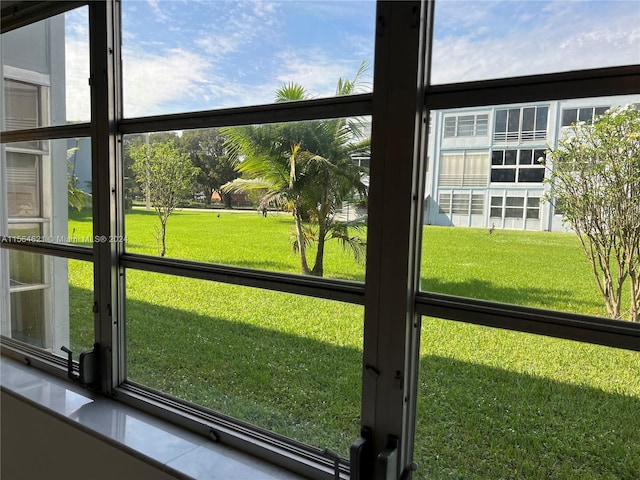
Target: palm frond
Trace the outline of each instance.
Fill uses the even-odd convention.
[[[268,190],[272,185],[270,182],[262,178],[237,178],[221,186],[221,190],[225,193],[245,193],[249,191],[264,190]]]
[[[349,222],[341,222],[331,229],[330,236],[331,239],[337,239],[340,243],[344,251],[350,250],[355,260],[360,263],[364,263],[366,259],[366,241],[363,237],[349,235],[349,228],[346,227]]]
[[[285,102],[292,101],[303,100],[308,98],[308,94],[303,86],[294,82],[292,82],[283,85],[276,90],[275,99],[276,102]]]

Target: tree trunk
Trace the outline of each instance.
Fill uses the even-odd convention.
[[[165,221],[161,221],[161,227],[160,231],[161,241],[161,247],[160,256],[164,258],[166,251],[166,219]]]
[[[294,214],[296,233],[296,237],[298,245],[298,251],[300,258],[302,274],[306,275],[310,275],[311,273],[309,269],[306,257],[306,245],[304,235],[302,228],[302,220],[300,217],[296,208],[294,208]]]
[[[210,188],[206,188],[205,186],[204,190],[205,198],[204,200],[205,204],[207,207],[211,205],[211,198],[214,190]]]
[[[323,271],[323,263],[325,247],[326,239],[326,225],[320,225],[318,235],[318,246],[315,259],[314,266],[311,272],[311,275],[322,277],[324,272]]]
[[[232,203],[232,195],[229,193],[220,193],[224,203],[224,207],[227,209],[231,209],[233,208]]]
[[[630,274],[630,288],[631,292],[630,297],[630,316],[629,320],[633,322],[640,322],[640,268],[635,266]]]

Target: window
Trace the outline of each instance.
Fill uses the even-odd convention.
[[[520,108],[500,109],[495,111],[495,125],[493,138],[494,142],[520,142],[535,141],[537,142],[546,140],[547,136],[548,106],[533,106]]]
[[[444,120],[444,137],[462,137],[483,136],[487,135],[488,129],[488,114],[476,114],[474,115],[467,115],[447,116]]]
[[[491,196],[491,203],[490,218],[501,218],[522,219],[523,217],[527,219],[540,219],[540,197],[530,196],[526,198],[521,196]],[[524,216],[526,212],[526,218]]]
[[[487,182],[488,154],[481,152],[469,152],[449,153],[442,153],[440,159],[440,170],[438,179],[440,187],[455,186],[471,187],[478,186],[485,186]]]
[[[452,212],[451,201],[452,193],[440,193],[438,201],[439,209],[439,214],[451,214]]]
[[[418,462],[417,478],[472,477],[476,468],[489,478],[548,477],[566,453],[565,442],[578,445],[589,435],[562,437],[562,449],[553,445],[558,419],[535,423],[538,414],[554,413],[546,395],[525,397],[536,404],[511,406],[504,398],[554,386],[571,413],[585,396],[595,396],[590,405],[616,404],[626,447],[611,452],[598,444],[573,448],[568,465],[595,458],[585,476],[636,477],[640,426],[633,408],[639,393],[634,385],[640,325],[608,320],[575,235],[548,232],[543,166],[537,161],[561,123],[562,94],[574,90],[576,97],[601,96],[587,104],[638,102],[627,86],[639,78],[636,54],[614,42],[624,68],[610,68],[600,55],[587,56],[599,69],[528,76],[522,62],[501,65],[499,82],[466,83],[463,67],[486,79],[479,57],[467,54],[442,74],[436,51],[476,42],[460,22],[458,2],[326,2],[273,5],[262,2],[123,2],[111,2],[14,4],[17,11],[2,18],[3,45],[2,94],[12,118],[2,118],[0,181],[0,310],[3,353],[67,378],[62,345],[77,353],[95,346],[101,359],[95,391],[312,479],[347,478],[362,480],[387,458],[398,468],[386,476],[401,478]],[[545,38],[539,26],[574,9],[540,9],[518,2],[500,5],[501,21],[491,33],[508,33],[504,19],[527,19],[527,39]],[[185,167],[181,194],[166,217],[147,179],[169,165]],[[590,5],[590,23],[627,37],[640,19],[623,1],[615,9],[626,22],[596,22]],[[610,373],[616,384],[583,378],[552,359],[576,358],[576,345],[558,346],[563,342],[578,342],[581,369]],[[507,447],[541,430],[552,432],[549,443],[530,442],[524,460]],[[76,75],[72,68],[81,52],[91,52],[92,96],[86,98],[88,71]],[[421,198],[437,199],[442,225],[426,223]],[[462,444],[473,445],[468,469],[457,464]],[[548,360],[548,369],[534,371],[524,353]],[[76,210],[69,201],[85,192],[89,207]],[[552,54],[544,65],[554,72],[566,68]],[[42,125],[12,130],[13,117]],[[487,418],[497,425],[478,447]],[[424,85],[418,75],[430,66],[434,81]],[[436,48],[430,58],[420,58],[426,40]],[[233,177],[220,180],[217,167],[204,172],[211,162]],[[600,424],[596,438],[617,437]],[[435,115],[430,138],[427,115],[442,110],[448,115]],[[434,19],[412,28],[406,19]],[[485,12],[471,1],[465,13]],[[273,101],[280,87],[284,96],[295,101]],[[505,455],[493,462],[492,446]],[[434,159],[435,169],[424,169],[426,159]],[[446,130],[452,141],[440,148]]]
[[[446,193],[440,192],[438,199],[439,213],[448,215],[452,214],[465,215],[482,215],[484,212],[484,195],[475,193],[461,192]]]
[[[495,218],[501,218],[503,215],[503,196],[491,196],[491,202],[490,217]]]
[[[491,172],[491,182],[498,183],[539,183],[543,182],[545,174],[545,168],[542,164],[545,156],[545,151],[541,149],[520,149],[518,150],[493,150],[491,160],[492,165]]]
[[[40,158],[36,155],[13,152],[7,152],[7,195],[8,213],[10,217],[40,217],[41,213]]]
[[[540,219],[540,198],[534,197],[530,197],[527,199],[527,203],[526,218],[529,219]]]
[[[200,2],[186,9],[170,1],[162,0],[156,5],[124,0],[122,4],[123,43],[122,47],[123,109],[126,118],[273,103],[276,98],[276,90],[283,85],[296,84],[304,88],[307,97],[331,97],[339,95],[371,92],[375,17],[375,3],[371,1],[349,2],[337,8],[330,8],[321,1],[276,3],[230,2]],[[165,22],[169,17],[180,26],[180,34],[167,36]],[[345,80],[338,91],[336,82],[341,76]]]
[[[42,119],[41,106],[40,89],[37,85],[5,79],[5,126],[6,130],[15,130],[27,128],[35,128],[43,125]]]
[[[470,195],[467,193],[454,193],[452,199],[452,214],[462,214],[466,215],[469,214],[470,199]]]
[[[10,240],[14,249],[0,251],[0,317],[4,336],[56,355],[64,355],[60,347],[90,349],[93,345],[92,304],[93,274],[90,267],[92,238],[91,152],[88,128],[77,130],[78,138],[48,136],[11,141],[12,132],[70,124],[72,119],[66,115],[74,108],[65,104],[73,100],[88,101],[87,75],[88,57],[81,40],[82,33],[76,36],[77,42],[69,41],[75,34],[65,35],[65,20],[73,18],[77,31],[86,30],[86,8],[81,8],[71,13],[59,15],[3,34],[3,65],[2,92],[5,107],[2,122],[4,132],[0,163],[0,244]],[[74,77],[74,72],[86,75],[73,93],[66,94],[67,85]],[[76,219],[81,217],[87,219],[88,229],[76,229]],[[74,62],[73,73],[65,63],[65,51]],[[85,118],[82,107],[77,108],[78,118]],[[36,251],[15,249],[23,245]]]
[[[592,122],[607,111],[610,107],[593,107],[571,108],[563,109],[562,114],[562,120],[561,127],[567,127],[577,122],[585,122],[589,123]]]
[[[484,194],[472,194],[471,199],[471,215],[482,215],[484,212]]]

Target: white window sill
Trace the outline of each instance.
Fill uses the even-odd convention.
[[[218,444],[159,419],[81,388],[73,384],[5,357],[0,357],[0,385],[3,391],[99,439],[173,475],[183,478],[200,480],[211,479],[300,480],[304,478],[259,459]]]

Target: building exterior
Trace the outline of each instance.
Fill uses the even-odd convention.
[[[545,167],[541,162],[546,150],[555,147],[572,123],[579,121],[591,121],[611,107],[640,102],[640,95],[578,99],[436,111],[432,112],[429,139],[429,163],[425,186],[426,198],[424,224],[487,228],[553,231],[566,231],[560,212],[549,202],[542,200],[550,188],[543,180],[548,177],[550,165]]]
[[[2,35],[0,80],[3,84],[2,130],[16,130],[64,124],[66,120],[65,89],[65,32],[64,17],[60,15]],[[0,167],[0,234],[20,237],[26,240],[51,239],[57,243],[64,241],[68,234],[67,185],[67,140],[36,140],[2,145]],[[13,250],[1,249],[0,254],[0,323],[2,335],[56,352],[69,342],[69,304],[67,259]]]

